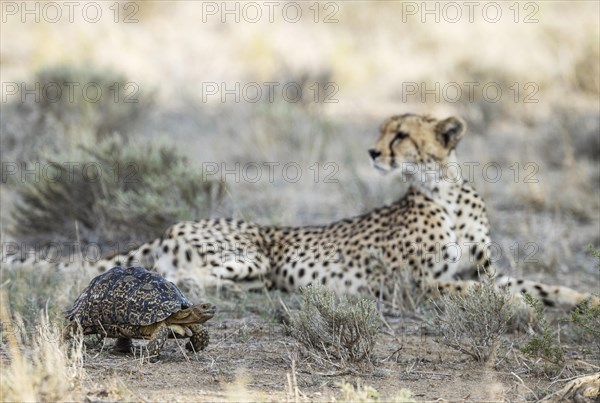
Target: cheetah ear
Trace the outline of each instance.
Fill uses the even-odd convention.
[[[451,150],[455,148],[458,143],[465,133],[466,125],[463,120],[456,117],[450,117],[446,119],[439,122],[436,126],[436,137],[439,142],[444,145],[447,149]]]

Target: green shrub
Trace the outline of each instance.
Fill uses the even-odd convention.
[[[450,295],[443,298],[434,319],[439,335],[439,342],[465,354],[480,362],[489,362],[495,357],[501,338],[507,331],[509,323],[515,314],[515,307],[508,292],[497,288],[492,278],[488,278],[480,284],[469,289],[465,295]]]
[[[117,136],[100,141],[95,147],[80,146],[75,152],[46,158],[41,164],[51,168],[41,175],[39,181],[13,182],[13,187],[20,199],[13,214],[14,224],[10,231],[19,238],[57,241],[58,235],[70,240],[76,239],[75,222],[79,223],[80,241],[110,240],[114,242],[143,241],[160,235],[170,224],[182,220],[191,220],[209,215],[214,205],[223,195],[223,184],[218,181],[207,181],[200,170],[192,165],[173,147],[129,143],[123,145]]]
[[[525,302],[534,310],[540,329],[540,335],[533,334],[521,351],[530,356],[536,358],[540,358],[549,363],[560,368],[564,363],[564,351],[562,347],[556,339],[553,334],[548,321],[544,316],[542,304],[540,300],[536,299],[526,292],[524,295]]]
[[[572,320],[586,333],[595,338],[600,347],[600,306],[588,305],[584,305],[573,311],[571,315]],[[589,245],[589,250],[590,254],[598,259],[598,270],[600,275],[600,251],[595,249],[593,245]]]
[[[290,325],[292,336],[310,351],[316,353],[316,356],[328,361],[335,359],[344,364],[351,363],[370,362],[370,356],[375,344],[375,338],[380,326],[380,318],[374,301],[365,299],[351,300],[345,297],[336,297],[334,293],[326,287],[318,285],[306,287],[301,290],[302,307],[298,315],[292,318]]]

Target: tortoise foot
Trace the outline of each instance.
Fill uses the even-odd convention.
[[[186,344],[186,348],[191,351],[198,352],[204,350],[208,346],[210,338],[209,335],[208,330],[205,326],[199,325],[190,325],[189,327],[193,334],[190,338],[190,341]]]
[[[164,344],[169,336],[170,330],[167,326],[163,324],[157,329],[155,331],[151,338],[146,347],[147,351],[147,356],[150,362],[156,362],[159,360],[159,356]]]

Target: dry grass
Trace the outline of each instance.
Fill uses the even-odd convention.
[[[570,381],[560,390],[544,398],[541,402],[547,402],[558,403],[566,401],[583,402],[597,400],[600,396],[600,372],[594,374],[578,377]]]
[[[379,401],[379,394],[376,389],[369,386],[360,386],[354,387],[352,384],[344,383],[339,385],[343,393],[343,400],[351,402],[360,402],[362,403]]]
[[[17,315],[11,316],[7,309],[6,300],[3,296],[0,319],[2,323],[2,334],[7,343],[9,356],[2,365],[0,380],[3,392],[1,397],[2,401],[61,401],[74,399],[74,390],[78,388],[85,376],[83,365],[84,356],[83,349],[83,336],[76,337],[74,341],[70,346],[62,344],[61,337],[61,328],[49,320],[47,313],[42,314],[33,334],[29,335],[24,331],[25,327],[21,318]]]
[[[72,303],[91,279],[95,273],[81,272],[75,265],[69,271],[47,268],[42,269],[34,263],[20,265],[18,269],[10,268],[6,263],[0,262],[0,290],[6,294],[8,302],[6,309],[19,317],[25,327],[23,331],[29,334],[35,333],[40,320],[39,316],[40,312],[45,312],[51,323],[61,323],[64,319],[64,312]]]
[[[413,397],[413,393],[406,389],[401,389],[395,396],[382,399],[378,391],[374,388],[366,385],[362,386],[358,385],[356,387],[348,383],[341,383],[339,386],[343,393],[341,400],[346,402],[367,403],[375,403],[385,401],[385,402],[402,403],[412,403],[417,402]]]
[[[369,262],[369,267],[373,273],[382,275],[381,279],[386,278],[386,281],[381,281],[378,292],[370,297],[377,300],[379,310],[388,315],[419,314],[427,310],[431,304],[429,300],[424,287],[414,287],[414,279],[410,270],[404,270],[392,271],[386,265],[381,255],[381,252],[377,250],[372,250]]]

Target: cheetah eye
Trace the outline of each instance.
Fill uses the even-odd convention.
[[[397,141],[402,140],[408,137],[409,136],[408,133],[407,133],[403,131],[398,131],[395,135],[393,141]]]

